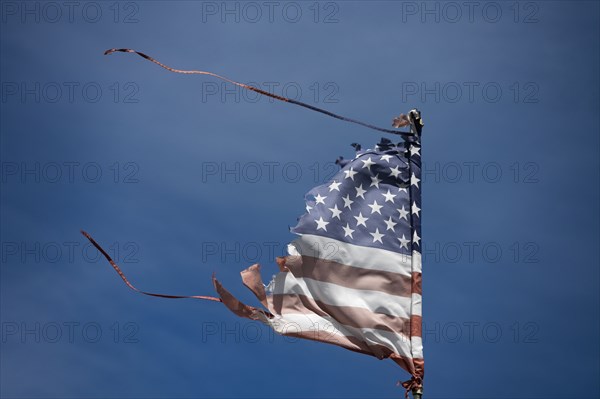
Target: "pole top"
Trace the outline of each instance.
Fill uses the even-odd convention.
[[[416,108],[412,109],[406,114],[403,113],[393,119],[392,124],[393,128],[399,128],[407,126],[411,127],[410,128],[410,135],[411,133],[418,143],[420,140],[422,129],[424,125],[421,115],[421,111]]]
[[[422,129],[424,125],[423,121],[421,117],[421,112],[416,108],[415,108],[408,112],[408,118],[410,122],[411,130],[411,132],[415,134],[420,138],[422,130]]]

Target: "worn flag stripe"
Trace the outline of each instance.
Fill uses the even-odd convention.
[[[415,358],[422,358],[423,356],[423,347],[422,336],[412,335],[410,339],[411,339],[412,355]]]
[[[422,272],[422,256],[420,252],[418,251],[413,251],[412,253],[411,262],[412,272],[415,273],[419,273],[419,276]],[[421,280],[419,278],[419,284],[421,284]]]
[[[416,373],[415,364],[422,363],[422,359],[415,359],[408,356],[401,356],[386,346],[375,344],[368,344],[361,339],[355,336],[346,336],[339,334],[333,334],[329,332],[301,331],[294,331],[292,328],[284,331],[278,331],[274,328],[276,332],[289,337],[294,337],[321,342],[327,343],[339,346],[352,351],[377,357],[379,359],[390,358],[400,366],[412,374]]]
[[[328,237],[309,234],[304,234],[299,238],[290,243],[299,254],[304,256],[317,257],[326,260],[334,261],[346,265],[376,271],[382,271],[401,274],[410,277],[412,270],[412,259],[411,255],[375,248],[370,248],[356,245],[344,242]]]
[[[273,295],[271,301],[273,309],[277,314],[283,315],[293,313],[314,313],[323,317],[330,315],[344,325],[352,327],[377,329],[400,333],[406,336],[415,335],[421,336],[421,316],[412,315],[409,319],[387,315],[387,314],[371,312],[365,309],[347,306],[335,306],[324,303],[324,302],[305,295],[285,294],[283,295]]]
[[[275,281],[273,294],[293,294],[306,295],[314,298],[315,297],[330,305],[339,306],[346,306],[364,308],[372,312],[383,313],[393,316],[408,318],[410,316],[412,301],[419,294],[413,294],[412,298],[408,297],[396,296],[373,290],[359,290],[343,287],[338,285],[314,280],[306,278],[296,278],[288,273],[280,273],[275,277]]]
[[[362,337],[367,346],[384,347],[391,351],[399,354],[405,357],[411,357],[410,348],[410,339],[403,335],[398,333],[366,328],[357,328],[343,325],[331,317],[323,317],[313,314],[298,313],[300,314],[289,314],[277,319],[275,329],[287,335],[291,332],[305,332],[326,337],[341,339],[340,336],[353,337]]]
[[[340,264],[335,261],[306,256],[289,256],[285,258],[285,265],[294,276],[308,278],[319,281],[331,283],[354,289],[372,289],[377,286],[377,290],[392,295],[409,296],[413,293],[421,293],[420,286],[417,282],[421,280],[420,273],[412,273],[410,277],[400,274],[387,272],[376,270],[371,270]]]

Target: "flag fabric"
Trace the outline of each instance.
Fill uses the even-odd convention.
[[[421,269],[421,164],[420,143],[416,139],[394,144],[385,138],[373,149],[362,151],[358,145],[355,158],[349,161],[338,159],[341,170],[329,181],[310,190],[306,196],[306,211],[292,231],[300,236],[288,245],[288,256],[276,258],[280,270],[266,286],[262,282],[259,265],[255,264],[241,273],[243,282],[256,296],[264,308],[258,308],[241,303],[214,278],[215,287],[225,305],[237,315],[264,322],[280,334],[333,344],[381,359],[390,358],[411,374],[412,379],[403,384],[407,390],[421,385],[424,369],[421,327],[422,308]]]

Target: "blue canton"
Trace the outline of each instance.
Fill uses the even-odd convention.
[[[298,234],[310,234],[326,237],[356,245],[382,249],[410,255],[414,249],[420,252],[421,199],[420,144],[410,142],[393,144],[385,138],[374,148],[362,152],[357,144],[357,155],[352,161],[338,160],[342,168],[329,182],[314,188],[306,194],[306,212],[299,220],[298,224],[292,231]]]

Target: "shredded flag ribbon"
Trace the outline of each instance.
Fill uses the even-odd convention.
[[[132,290],[145,295],[156,297],[172,299],[182,299],[186,298],[191,299],[198,299],[214,301],[219,302],[223,301],[219,298],[208,296],[185,296],[175,295],[159,294],[147,292],[140,290],[131,284],[116,263],[112,259],[106,251],[85,231],[81,230],[81,232],[102,255],[106,258],[109,263],[113,268],[119,275],[126,285]]]
[[[104,51],[104,55],[108,55],[117,52],[134,53],[150,61],[171,72],[182,74],[193,74],[208,75],[232,84],[284,102],[294,104],[326,115],[344,121],[357,124],[368,128],[387,133],[398,135],[405,137],[411,136],[412,132],[404,132],[396,130],[387,129],[379,127],[347,117],[341,116],[326,110],[301,102],[296,100],[273,94],[255,87],[234,81],[230,79],[210,72],[195,70],[181,70],[170,67],[143,53],[132,49],[118,49],[115,48]],[[394,126],[397,127],[407,126],[407,123],[398,123],[403,115],[394,120]]]

